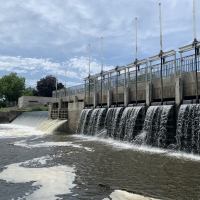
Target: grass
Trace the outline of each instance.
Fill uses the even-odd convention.
[[[16,110],[29,111],[48,111],[48,107],[46,106],[41,106],[33,107],[19,108],[15,106],[15,107],[4,108],[0,108],[0,112],[8,112],[12,110]]]

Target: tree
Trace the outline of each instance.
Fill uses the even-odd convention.
[[[29,87],[24,89],[26,90],[24,91],[23,96],[33,96],[34,94],[34,90],[36,89]]]
[[[11,73],[10,75],[6,75],[1,78],[0,79],[0,98],[2,98],[4,97],[6,101],[18,101],[18,98],[23,95],[25,88],[25,78],[23,77],[19,77],[18,78],[17,73]]]
[[[52,97],[52,91],[56,90],[56,77],[49,75],[51,76],[46,76],[45,78],[41,78],[37,83],[37,86],[36,86],[38,93],[39,96],[50,97]],[[61,89],[65,87],[64,86],[62,83],[57,83],[57,89]]]

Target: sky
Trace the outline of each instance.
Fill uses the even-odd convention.
[[[163,51],[176,50],[179,58],[178,48],[193,42],[194,38],[193,25],[193,0],[97,0],[99,1],[90,0],[14,0],[1,1],[0,8],[0,77],[16,72],[18,76],[26,78],[26,87],[36,87],[37,81],[48,75],[58,76],[58,82],[61,82],[68,87],[84,83],[84,78],[88,76],[88,46],[90,43],[90,57],[91,75],[100,73],[101,69],[101,37],[103,37],[103,70],[105,71],[120,66],[124,66],[135,61],[135,19],[137,16],[138,22],[138,59],[142,60],[158,54],[160,50],[159,27],[159,3],[161,3],[162,11]],[[200,1],[196,0],[196,9],[197,39],[200,39]]]

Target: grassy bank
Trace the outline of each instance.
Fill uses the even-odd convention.
[[[39,106],[35,107],[30,107],[22,108],[14,107],[4,108],[0,108],[0,112],[7,112],[12,110],[16,110],[29,111],[48,111],[48,107],[46,106]]]

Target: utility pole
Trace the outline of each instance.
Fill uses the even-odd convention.
[[[135,18],[135,49],[136,47],[135,52],[135,59],[136,73],[136,80],[135,84],[136,90],[135,96],[136,100],[136,106],[137,104],[137,73],[139,66],[137,64],[138,60],[138,56],[137,43],[137,18]]]
[[[161,105],[163,105],[163,84],[162,71],[162,67],[164,59],[163,58],[162,43],[162,26],[161,11],[161,3],[159,3],[159,15],[160,29],[160,55],[159,53],[161,63],[160,72],[160,78],[161,92]]]
[[[197,48],[197,45],[196,47],[198,40],[197,42],[196,31],[196,2],[197,1],[193,0],[193,15],[194,31],[194,39],[193,43],[195,50],[195,72],[196,88],[196,103],[199,103],[198,92],[198,71],[197,60],[197,56],[199,53],[199,48]]]
[[[103,79],[103,37],[101,37],[101,108],[102,108],[103,97],[102,92],[103,88],[102,87],[103,87],[102,83]]]
[[[89,60],[88,65],[89,70],[88,68],[88,74],[89,88],[89,106],[90,104],[90,43],[88,46],[88,62]]]

